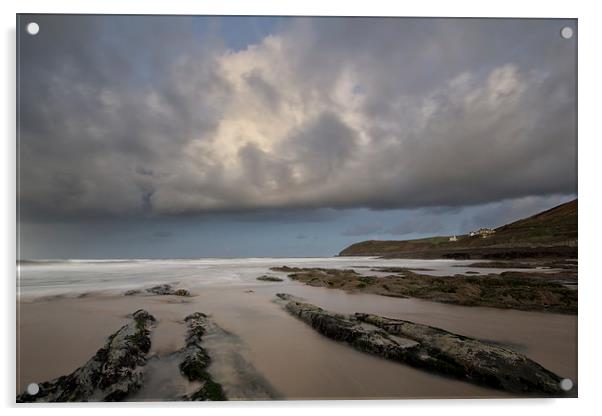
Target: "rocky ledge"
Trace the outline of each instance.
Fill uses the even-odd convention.
[[[185,289],[174,289],[171,285],[167,284],[162,284],[146,289],[145,292],[152,295],[158,295],[162,296],[166,295],[183,296],[187,297],[191,295],[189,291]],[[129,296],[138,295],[144,292],[140,290],[135,289],[129,290],[124,293],[125,296]]]
[[[17,396],[17,402],[48,402],[119,401],[140,388],[143,378],[142,367],[146,363],[147,355],[151,345],[150,336],[150,330],[156,319],[145,310],[138,310],[132,316],[132,321],[123,326],[109,338],[107,342],[89,361],[69,375],[63,376],[51,381],[39,383],[39,392],[35,395],[31,395],[25,392]]]
[[[290,279],[312,286],[376,294],[384,296],[404,298],[408,297],[419,298],[437,302],[469,306],[482,306],[511,309],[571,314],[576,314],[578,307],[578,294],[575,288],[578,281],[568,273],[530,272],[505,271],[499,274],[438,276],[423,274],[403,267],[393,267],[371,268],[373,272],[392,273],[385,276],[363,275],[351,269],[297,268],[284,266],[271,268],[272,271],[285,272]]]
[[[361,351],[443,375],[453,377],[481,385],[504,390],[514,393],[532,396],[564,396],[568,394],[560,389],[560,377],[524,356],[508,349],[456,334],[437,328],[402,320],[385,318],[375,315],[359,313],[352,315],[345,315],[332,313],[287,294],[277,294],[279,298],[284,301],[284,308],[322,334],[334,340],[344,342]]]
[[[201,387],[193,393],[184,397],[185,400],[200,401],[222,401],[227,400],[221,385],[213,380],[207,369],[210,363],[210,358],[207,352],[201,345],[202,338],[205,333],[209,323],[207,315],[199,312],[196,312],[184,318],[188,328],[186,340],[186,346],[179,352],[183,357],[179,365],[180,371],[189,381],[195,381],[201,383]]]
[[[258,277],[255,279],[259,281],[274,282],[281,282],[284,280],[280,278],[275,276],[263,275],[263,276]]]

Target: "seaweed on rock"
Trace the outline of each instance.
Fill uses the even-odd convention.
[[[284,302],[284,308],[322,334],[334,340],[344,342],[358,350],[440,374],[482,385],[515,393],[533,396],[554,396],[559,397],[568,395],[560,387],[561,378],[534,361],[512,350],[433,327],[408,321],[387,318],[371,314],[357,313],[353,315],[347,315],[332,313],[288,294],[276,294]]]
[[[17,402],[49,402],[120,401],[136,391],[141,387],[143,380],[142,368],[147,360],[147,354],[151,347],[150,330],[156,319],[145,310],[138,310],[132,316],[132,321],[121,327],[118,331],[111,335],[106,343],[90,360],[70,374],[39,384],[39,392],[34,395],[25,392],[17,396]]]
[[[189,381],[196,381],[201,383],[201,387],[191,394],[184,397],[185,400],[200,401],[225,401],[227,399],[221,385],[213,380],[207,369],[210,363],[210,358],[207,352],[201,345],[202,338],[206,331],[208,320],[208,316],[200,312],[196,312],[188,315],[185,319],[188,329],[186,340],[186,345],[180,352],[183,356],[179,366],[181,372]]]

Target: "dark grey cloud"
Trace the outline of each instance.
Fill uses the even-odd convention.
[[[230,49],[220,36],[218,18],[36,15],[41,27],[40,36],[20,36],[19,58],[20,210],[26,219],[197,215],[210,212],[276,212],[358,207],[377,209],[431,207],[449,208],[531,196],[576,193],[576,40],[563,40],[557,33],[572,20],[299,18],[279,23],[279,31],[245,48]],[[432,224],[400,224],[391,233],[431,232]]]
[[[278,153],[287,155],[286,159],[297,168],[297,174],[303,178],[302,184],[298,179],[296,184],[301,188],[309,188],[339,176],[345,165],[356,149],[357,143],[357,132],[352,129],[335,114],[330,112],[324,112],[315,119],[311,119],[293,132],[276,150]]]
[[[357,224],[347,229],[340,234],[346,236],[362,236],[371,235],[379,232],[383,230],[382,224]]]
[[[415,233],[426,234],[435,233],[444,229],[444,223],[435,217],[430,217],[426,215],[417,216],[406,219],[397,225],[387,230],[387,234],[400,235],[411,234]]]
[[[152,233],[152,237],[163,239],[171,237],[175,234],[174,233],[169,231],[164,231],[160,230]]]

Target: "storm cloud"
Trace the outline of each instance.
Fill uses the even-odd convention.
[[[361,236],[372,235],[381,231],[383,228],[382,224],[357,224],[340,233],[344,236],[353,236],[351,237]]]
[[[576,42],[560,38],[559,28],[574,21],[546,20],[291,18],[243,48],[232,49],[220,34],[227,17],[34,16],[41,28],[39,36],[19,35],[20,214],[32,222],[56,218],[199,215],[204,213],[329,208],[409,209],[418,207],[463,206],[531,196],[576,193]],[[404,223],[391,233],[424,231]]]

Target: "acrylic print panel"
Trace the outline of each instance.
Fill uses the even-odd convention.
[[[64,15],[18,15],[18,243],[17,402],[108,401],[187,401],[208,400],[571,397],[577,396],[577,261],[576,80],[577,21],[568,19],[494,19]]]

